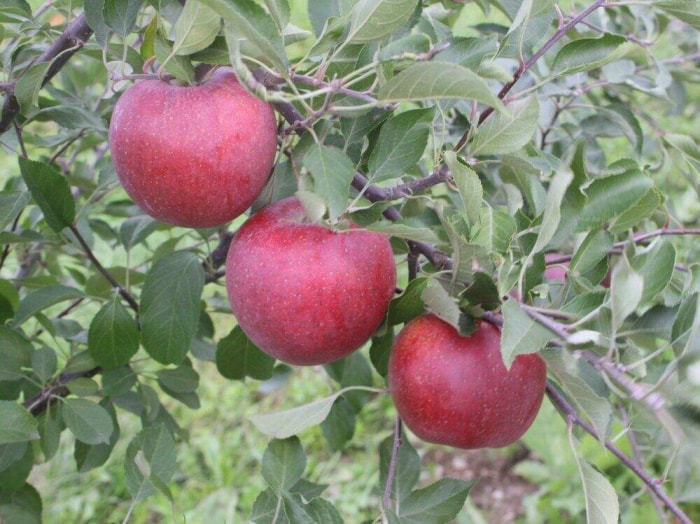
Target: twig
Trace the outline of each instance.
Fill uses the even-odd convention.
[[[682,524],[692,524],[691,520],[677,504],[669,497],[655,480],[641,467],[633,460],[625,454],[610,441],[606,440],[603,445],[609,450],[648,487],[651,492],[676,516]],[[546,388],[546,392],[552,403],[562,411],[566,417],[596,439],[600,441],[600,437],[595,429],[589,424],[582,419],[574,408],[562,394],[548,381]]]
[[[51,62],[42,82],[42,86],[49,82],[92,35],[93,31],[88,24],[84,12],[69,25],[56,41],[38,57],[34,64]],[[17,99],[14,93],[14,82],[3,86],[6,94],[0,121],[0,135],[7,131],[11,126],[20,109]]]
[[[618,242],[613,245],[613,248],[621,248],[631,243],[635,243],[642,242],[661,236],[686,235],[700,235],[700,228],[696,229],[685,229],[683,228],[675,229],[662,228],[651,232],[634,235],[632,239]]]
[[[100,272],[128,303],[137,314],[139,310],[139,305],[133,296],[125,289],[121,285],[111,273],[99,262],[90,248],[84,238],[75,225],[71,225],[69,228],[73,233],[89,259],[97,269]]]
[[[403,436],[402,431],[402,420],[397,415],[395,426],[394,437],[391,456],[385,487],[383,502],[384,507],[390,507],[392,486],[396,472],[397,463]]]
[[[563,25],[561,24],[554,34],[546,41],[540,49],[536,52],[526,61],[522,62],[514,74],[511,80],[502,87],[497,96],[502,101],[506,96],[524,74],[571,29],[574,27],[591,13],[605,4],[605,0],[596,0],[591,5],[579,14]],[[487,107],[480,116],[477,125],[481,125],[494,111],[495,107]],[[460,139],[454,149],[458,151],[465,145],[470,132],[466,132]]]
[[[23,407],[28,410],[32,415],[37,416],[43,412],[56,398],[68,396],[69,392],[67,384],[79,378],[90,378],[101,372],[101,367],[96,367],[85,371],[72,373],[62,373],[54,382],[32,397],[23,402]]]

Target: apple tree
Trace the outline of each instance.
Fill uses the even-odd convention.
[[[700,264],[700,136],[693,121],[700,103],[700,8],[695,0],[263,0],[3,0],[0,6],[0,177],[0,523],[52,521],[42,504],[51,480],[37,484],[38,469],[56,459],[59,446],[72,445],[76,471],[87,472],[120,461],[133,507],[157,492],[171,499],[179,449],[192,445],[172,406],[200,407],[200,376],[229,380],[231,389],[259,381],[267,393],[301,381],[301,366],[314,366],[333,387],[290,409],[251,409],[247,429],[267,442],[256,468],[266,486],[238,518],[263,523],[343,522],[341,489],[308,480],[306,437],[320,424],[327,448],[353,458],[352,442],[369,441],[358,423],[375,404],[390,402],[374,462],[373,505],[363,512],[372,523],[447,522],[458,516],[474,483],[452,478],[421,480],[419,452],[428,442],[477,449],[510,445],[525,433],[543,403],[556,407],[575,462],[584,506],[561,519],[631,523],[644,507],[647,521],[688,523],[700,516]],[[581,443],[598,445],[615,463],[619,478],[595,468]],[[122,432],[123,420],[138,420],[138,432]]]

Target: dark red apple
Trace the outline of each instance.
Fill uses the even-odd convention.
[[[423,315],[409,322],[398,335],[390,355],[388,374],[389,388],[399,414],[408,427],[422,440],[466,449],[503,447],[518,440],[532,424],[542,403],[546,382],[546,365],[538,354],[517,355],[509,371],[505,366],[500,353],[501,332],[496,326],[481,320],[475,332],[464,338],[455,328],[433,315]]]
[[[202,85],[182,86],[156,79],[139,81],[125,91],[117,103],[110,123],[109,143],[116,174],[129,196],[147,213],[156,219],[179,226],[202,228],[226,223],[245,211],[260,193],[268,178],[273,165],[277,144],[277,128],[273,109],[269,104],[248,93],[239,83],[231,70],[219,69]]]
[[[313,365],[327,363],[348,355],[366,342],[381,323],[395,290],[396,278],[394,256],[388,239],[385,235],[353,228],[337,231],[309,222],[303,206],[294,196],[265,207],[250,218],[237,232],[229,249],[226,267],[226,285],[231,306],[241,328],[253,342],[265,352],[284,362],[297,365]]]

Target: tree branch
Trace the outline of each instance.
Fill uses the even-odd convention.
[[[52,62],[48,69],[42,82],[42,86],[48,83],[94,33],[87,23],[86,17],[83,13],[76,18],[69,25],[56,41],[37,58],[33,65],[43,63]],[[5,93],[5,99],[0,120],[0,135],[7,131],[11,126],[20,109],[19,104],[14,93],[15,82],[3,84],[2,89]]]
[[[556,31],[543,45],[540,49],[536,52],[526,61],[522,62],[514,74],[512,79],[502,87],[497,96],[502,101],[525,73],[570,30],[594,11],[599,8],[604,6],[606,0],[596,0],[590,6],[566,23],[561,23]],[[494,107],[487,107],[480,116],[478,120],[477,126],[482,124],[494,111]],[[458,152],[466,143],[469,136],[468,130],[460,139],[454,149]]]
[[[71,381],[81,378],[89,378],[94,376],[102,371],[100,367],[96,367],[85,371],[72,373],[63,373],[53,382],[37,394],[23,402],[23,407],[29,411],[32,415],[37,416],[46,410],[47,407],[59,397],[64,397],[69,394],[69,390],[67,386]]]
[[[125,299],[134,311],[138,314],[139,306],[134,297],[125,289],[121,285],[115,278],[97,259],[82,235],[79,231],[76,226],[72,225],[69,228],[73,233],[89,259],[100,273],[108,280],[112,287],[118,291],[121,296]]]
[[[677,504],[671,499],[654,479],[641,467],[610,441],[606,440],[603,445],[609,450],[630,470],[645,484],[648,488],[673,514],[683,524],[692,524],[691,520]],[[567,418],[580,427],[597,440],[600,441],[600,437],[594,428],[580,417],[575,409],[561,393],[548,381],[546,388],[547,395],[555,406],[561,410]]]

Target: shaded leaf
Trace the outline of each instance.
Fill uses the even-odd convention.
[[[394,479],[392,483],[391,498],[401,506],[404,500],[408,497],[418,481],[420,474],[420,457],[407,438],[401,439],[396,462],[396,466]],[[383,490],[386,485],[391,459],[394,449],[394,437],[390,436],[383,440],[379,447],[379,485]]]
[[[306,466],[306,457],[304,451],[298,438],[294,436],[283,440],[275,439],[269,443],[263,455],[261,472],[268,485],[278,494],[293,487],[300,480]]]
[[[258,348],[245,334],[240,327],[236,326],[229,334],[218,342],[216,354],[216,363],[219,373],[226,378],[233,380],[241,380],[247,376],[259,380],[265,380],[272,377],[275,359]]]
[[[201,263],[194,254],[187,252],[175,252],[162,257],[147,274],[141,297],[140,321],[141,325],[141,339],[144,349],[157,361],[164,364],[181,364],[197,331],[200,313],[200,298],[204,284],[204,273]]]
[[[176,469],[176,451],[174,439],[165,426],[160,426],[144,428],[128,445],[125,456],[126,485],[135,501],[143,500],[157,491],[169,493],[166,486]]]
[[[127,36],[135,26],[138,13],[144,0],[104,0],[103,15],[104,23],[117,33],[123,37]]]
[[[108,444],[111,436],[114,430],[114,425],[110,414],[101,406],[89,400],[81,398],[68,398],[63,403],[63,419],[69,429],[75,436],[79,440],[87,444]]]
[[[129,362],[131,358],[139,349],[139,327],[126,308],[122,305],[120,297],[115,293],[107,304],[100,309],[91,322],[88,332],[88,350],[95,361],[106,370],[120,367]]]
[[[0,229],[2,229],[14,220],[28,203],[30,198],[30,193],[26,191],[0,191]]]
[[[47,164],[26,159],[19,157],[19,163],[22,176],[35,201],[42,211],[47,222],[54,231],[59,232],[64,228],[71,226],[75,216],[75,207],[70,188],[65,178],[53,167]]]
[[[50,285],[34,291],[21,300],[16,312],[14,319],[14,324],[18,326],[30,318],[44,309],[58,303],[72,299],[81,298],[85,296],[82,292],[77,289],[61,285]]]
[[[413,492],[401,503],[399,516],[402,523],[429,524],[441,524],[449,522],[456,517],[464,505],[467,496],[474,483],[450,478],[444,478],[426,487]]]
[[[6,444],[39,439],[38,427],[37,422],[30,413],[16,402],[0,400],[0,420],[2,420],[2,424],[0,424],[0,444]]]

